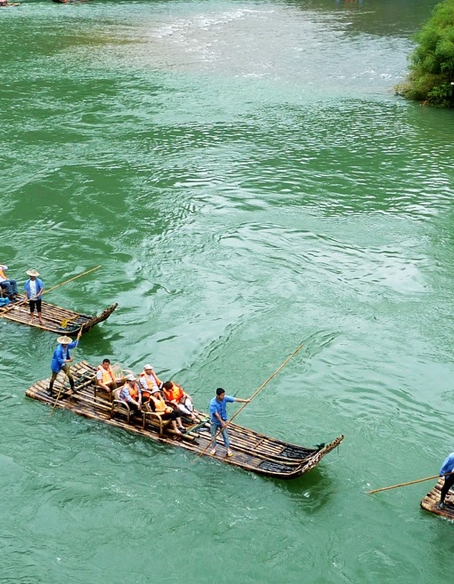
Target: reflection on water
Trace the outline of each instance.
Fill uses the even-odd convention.
[[[370,34],[398,36],[408,37],[420,28],[429,18],[433,9],[439,1],[435,0],[415,0],[411,2],[404,0],[285,0],[286,4],[299,7],[304,10],[310,9],[315,11],[330,12],[337,11],[343,15],[348,16],[352,30]]]

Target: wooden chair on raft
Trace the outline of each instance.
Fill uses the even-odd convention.
[[[150,405],[146,404],[143,409],[143,429],[145,429],[147,425],[147,421],[149,423],[157,429],[160,435],[162,435],[166,427],[170,424],[171,420],[163,420],[162,415],[151,410]]]
[[[164,420],[161,414],[152,411],[150,407],[147,404],[143,406],[142,417],[142,428],[145,429],[148,423],[152,426],[162,435],[167,426],[170,424],[171,420]],[[121,388],[113,390],[110,417],[115,417],[115,415],[119,415],[125,417],[128,424],[131,423],[131,419],[134,414],[134,410],[130,407],[126,401],[120,399],[120,392]]]
[[[120,399],[120,392],[121,388],[118,388],[112,391],[112,397],[110,418],[115,417],[115,413],[126,417],[127,423],[130,423],[132,413],[131,409],[126,401]]]

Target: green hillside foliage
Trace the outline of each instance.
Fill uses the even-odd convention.
[[[435,7],[432,17],[423,28],[416,37],[417,46],[410,58],[408,81],[396,88],[397,93],[414,100],[422,101],[432,106],[449,108],[454,106],[454,0],[445,0]]]

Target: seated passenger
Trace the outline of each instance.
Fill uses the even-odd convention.
[[[177,411],[189,417],[194,421],[198,421],[193,411],[193,406],[191,398],[183,390],[180,386],[172,381],[166,381],[162,387],[165,398]]]
[[[194,412],[194,408],[193,403],[191,397],[187,394],[185,392],[183,396],[180,400],[178,406],[180,411],[185,415],[189,417],[194,421],[198,421],[198,419]]]
[[[151,365],[150,364],[146,364],[142,373],[140,374],[139,379],[142,391],[143,396],[149,398],[151,391],[155,389],[160,389],[162,383],[155,373]]]
[[[160,414],[163,420],[170,420],[174,431],[178,434],[184,433],[185,430],[178,412],[169,405],[167,405],[162,393],[157,387],[151,391],[149,406],[153,412]]]
[[[126,378],[117,378],[111,366],[111,363],[109,359],[105,358],[102,362],[102,364],[98,366],[96,376],[96,385],[104,390],[109,393],[113,390],[124,384],[126,382]]]
[[[5,291],[8,295],[11,300],[14,300],[18,295],[18,291],[17,284],[16,280],[8,278],[5,272],[9,269],[7,265],[0,265],[0,285]]]
[[[126,377],[126,382],[121,389],[119,393],[119,399],[127,403],[130,408],[132,408],[135,413],[141,413],[142,409],[142,403],[141,392],[139,387],[137,383],[137,378],[131,374]]]

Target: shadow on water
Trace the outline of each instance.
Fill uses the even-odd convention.
[[[265,477],[265,480],[274,484],[281,492],[290,496],[291,500],[298,504],[300,508],[309,514],[315,513],[320,510],[328,504],[333,494],[335,482],[332,477],[325,469],[315,468],[307,474],[296,479],[287,481],[270,478]]]
[[[104,356],[108,355],[115,360],[115,351],[114,346],[115,342],[120,335],[115,333],[112,330],[106,331],[99,327],[93,327],[92,329],[83,335],[80,347],[90,352],[90,354],[96,354]]]

